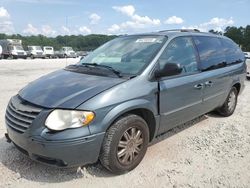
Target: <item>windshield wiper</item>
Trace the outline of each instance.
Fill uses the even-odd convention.
[[[83,66],[89,67],[90,66],[91,66],[103,68],[107,69],[111,71],[119,77],[123,77],[121,76],[121,72],[117,70],[112,67],[107,65],[103,65],[95,63],[83,63],[78,65]]]

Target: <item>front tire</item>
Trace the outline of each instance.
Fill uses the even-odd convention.
[[[220,107],[217,111],[220,115],[226,117],[230,116],[234,113],[237,103],[238,94],[238,90],[234,87],[232,87],[226,100],[222,107]]]
[[[100,155],[100,160],[103,166],[110,171],[115,174],[121,174],[129,171],[135,168],[142,160],[146,152],[149,140],[149,133],[148,126],[144,119],[139,116],[132,114],[128,114],[130,115],[123,116],[116,121],[108,130],[105,136]]]

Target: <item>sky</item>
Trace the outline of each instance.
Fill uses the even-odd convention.
[[[11,34],[34,35],[40,34],[52,37],[59,35],[69,35],[107,34],[126,34],[147,32],[171,29],[191,29],[195,28],[203,31],[207,31],[211,29],[222,31],[228,26],[243,26],[250,25],[250,0],[190,0],[186,1],[170,0],[159,0],[155,1],[145,0],[93,0],[89,1],[85,0],[0,0],[0,33]]]

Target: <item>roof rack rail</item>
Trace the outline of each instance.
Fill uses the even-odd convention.
[[[169,32],[173,31],[174,33],[174,31],[185,32],[200,32],[200,30],[196,29],[172,29],[170,30],[165,30],[159,31],[160,33],[163,32]]]

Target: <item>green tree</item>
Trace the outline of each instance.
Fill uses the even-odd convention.
[[[6,38],[15,39],[21,39],[23,45],[26,50],[27,46],[31,45],[48,46],[53,46],[55,50],[59,50],[61,47],[66,46],[71,46],[74,50],[81,51],[93,50],[101,45],[106,42],[118,36],[112,35],[114,36],[100,35],[89,35],[85,36],[81,35],[70,35],[62,36],[60,35],[56,37],[47,37],[43,35],[31,36],[23,36],[19,34],[8,35],[4,34],[0,34],[0,39],[8,39]]]
[[[243,29],[242,27],[238,28],[233,26],[233,27],[228,26],[225,30],[225,31],[224,35],[230,38],[234,41],[239,45],[242,46],[243,44],[244,38]]]

